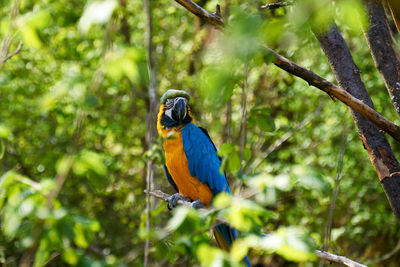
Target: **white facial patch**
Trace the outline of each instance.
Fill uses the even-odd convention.
[[[165,115],[172,119],[172,109],[166,109],[164,113],[165,113]]]

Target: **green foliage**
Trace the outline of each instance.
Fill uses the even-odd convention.
[[[157,92],[160,96],[170,87],[190,92],[194,121],[208,130],[218,149],[222,161],[221,172],[226,172],[234,198],[222,193],[214,199],[211,212],[180,207],[169,213],[163,201],[152,201],[151,231],[146,230],[146,197],[144,193],[147,162],[150,158],[156,163],[154,188],[173,193],[164,176],[162,140],[158,139],[149,147],[146,140],[149,104],[148,91],[149,77],[145,42],[147,22],[142,1],[97,0],[93,1],[64,0],[54,1],[22,0],[16,18],[11,22],[10,13],[15,1],[6,0],[1,3],[0,40],[13,36],[10,52],[15,50],[19,41],[24,41],[22,51],[8,60],[0,70],[0,242],[0,263],[9,266],[17,266],[27,252],[36,247],[33,266],[142,266],[145,239],[150,238],[150,266],[182,265],[193,266],[241,266],[243,256],[247,254],[253,264],[284,266],[318,266],[313,250],[322,248],[336,177],[341,172],[338,197],[332,223],[330,250],[362,262],[379,258],[396,246],[399,238],[399,227],[345,106],[331,101],[328,96],[270,64],[274,57],[260,48],[260,44],[270,47],[299,64],[332,81],[334,77],[311,30],[324,31],[335,20],[347,41],[377,110],[394,122],[398,119],[370,56],[361,30],[368,25],[362,1],[305,0],[275,11],[259,9],[257,1],[229,1],[229,6],[217,1],[197,2],[213,12],[217,3],[221,4],[227,26],[223,34],[206,25],[173,1],[161,0],[152,6],[154,55],[157,74]],[[226,221],[242,232],[230,252],[220,250],[210,237],[217,218]],[[242,90],[246,79],[246,144],[241,149]],[[344,131],[348,132],[342,170],[337,170]],[[397,266],[398,253],[374,266]],[[311,122],[282,139],[312,113],[316,113]],[[390,140],[395,154],[399,154],[400,145]]]

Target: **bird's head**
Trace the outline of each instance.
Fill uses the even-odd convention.
[[[192,120],[188,103],[189,103],[190,96],[187,92],[180,90],[172,89],[168,89],[163,95],[160,100],[161,105],[160,110],[158,116],[158,125],[165,129],[179,128],[191,122]]]

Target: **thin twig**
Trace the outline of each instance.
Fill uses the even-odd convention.
[[[253,170],[259,166],[262,162],[264,160],[273,152],[280,148],[282,144],[311,122],[321,110],[322,109],[322,105],[320,105],[310,114],[302,121],[296,125],[289,131],[285,133],[282,137],[277,140],[270,146],[264,151],[262,152],[260,156],[251,163],[249,167],[246,167],[247,170]]]
[[[272,62],[277,66],[282,69],[306,81],[311,85],[325,92],[330,96],[339,100],[369,120],[385,132],[392,136],[395,139],[400,142],[400,127],[388,120],[373,109],[358,99],[353,96],[345,90],[335,85],[311,71],[292,62],[271,49],[264,47],[260,45],[260,49],[264,49],[266,62]],[[222,30],[224,24],[222,18],[211,13],[200,7],[196,4],[189,0],[174,0],[184,6],[189,11],[213,25],[220,25],[218,28]]]
[[[335,182],[331,202],[329,206],[329,212],[326,224],[323,249],[324,251],[328,251],[329,249],[330,242],[331,238],[331,231],[333,220],[334,213],[339,192],[339,187],[343,172],[343,161],[346,148],[347,140],[347,133],[348,129],[345,125],[342,133],[340,149],[337,166],[337,170]],[[321,261],[319,267],[323,266],[323,262]]]
[[[400,239],[394,249],[381,257],[373,260],[368,261],[367,264],[369,264],[378,263],[386,260],[390,258],[396,254],[400,249]]]
[[[12,57],[20,52],[22,48],[23,44],[23,43],[24,42],[20,41],[15,51],[9,54],[3,59],[2,58],[2,63],[6,62],[8,60]]]
[[[19,11],[19,0],[15,0],[14,3],[13,7],[11,8],[10,17],[10,25],[7,33],[5,38],[2,43],[2,45],[0,49],[0,69],[3,67],[4,63],[12,57],[20,52],[22,47],[22,42],[19,43],[16,50],[10,54],[8,52],[12,42],[13,38],[11,32],[14,27],[14,22]]]
[[[241,102],[242,115],[240,127],[240,172],[242,172],[243,168],[244,155],[244,151],[246,144],[246,137],[247,133],[246,129],[247,125],[247,98],[248,82],[249,68],[249,64],[247,56],[246,57],[246,61],[244,65],[244,77],[242,89]]]

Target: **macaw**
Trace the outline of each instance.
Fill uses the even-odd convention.
[[[163,144],[165,155],[165,161],[164,168],[166,176],[169,182],[178,193],[173,195],[168,207],[174,207],[178,199],[187,198],[193,201],[192,207],[199,207],[211,205],[213,197],[222,192],[231,193],[225,174],[220,172],[221,161],[217,155],[217,150],[209,135],[206,130],[194,124],[189,105],[190,96],[187,92],[180,90],[168,89],[160,99],[161,104],[157,119],[157,128],[159,135],[164,138]],[[213,230],[218,246],[225,250],[229,250],[232,244],[237,237],[237,231],[225,224],[219,224]],[[247,256],[242,260],[247,266],[251,266]]]

